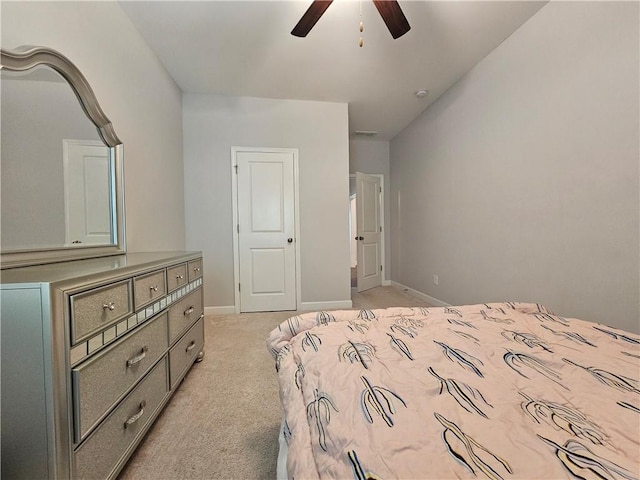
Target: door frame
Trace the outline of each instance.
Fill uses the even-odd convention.
[[[296,306],[296,310],[300,309],[301,301],[301,270],[300,255],[301,245],[299,231],[300,233],[299,204],[299,183],[298,152],[297,148],[244,147],[239,146],[231,146],[231,153],[232,199],[232,218],[234,277],[234,312],[237,314],[241,313],[241,306],[239,285],[240,277],[239,254],[239,239],[238,184],[236,157],[239,152],[291,153],[293,153],[294,213],[294,233],[295,255],[296,269],[295,267]]]
[[[383,286],[387,286],[391,284],[386,275],[387,271],[385,248],[385,238],[386,234],[385,221],[385,195],[384,174],[361,172],[368,174],[366,175],[374,176],[380,179],[380,185],[381,189],[380,198],[380,210],[379,208],[380,216],[379,221],[382,228],[381,243],[381,256],[382,274],[381,283]],[[355,173],[349,173],[349,180],[355,180],[356,176]],[[350,206],[348,206],[349,210],[350,212]],[[352,241],[351,235],[349,237]],[[351,196],[350,194],[348,202]]]

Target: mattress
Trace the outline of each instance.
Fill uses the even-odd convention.
[[[510,302],[435,308],[399,308],[310,312],[287,319],[269,334],[267,344],[275,360],[284,418],[282,435],[287,445],[286,470],[288,478],[404,478],[611,478],[638,479],[640,465],[640,340],[638,336],[608,326],[558,316],[542,305]]]

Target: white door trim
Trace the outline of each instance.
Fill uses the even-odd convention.
[[[296,281],[296,309],[299,309],[301,304],[301,277],[300,258],[301,244],[300,240],[299,197],[298,151],[298,149],[292,148],[277,148],[249,147],[231,146],[231,153],[232,201],[232,217],[234,276],[234,309],[236,314],[240,313],[241,306],[240,301],[240,291],[238,287],[240,278],[239,255],[239,240],[238,227],[239,223],[238,210],[238,190],[236,170],[236,157],[239,152],[293,153],[294,197],[294,236],[296,244],[295,255],[296,267],[295,271]]]
[[[380,179],[381,192],[380,197],[380,226],[382,227],[381,244],[382,285],[388,286],[392,284],[386,277],[387,267],[385,257],[385,237],[386,233],[385,222],[385,195],[384,176],[383,174],[362,172]],[[355,180],[356,176],[355,173],[349,173],[349,179]]]

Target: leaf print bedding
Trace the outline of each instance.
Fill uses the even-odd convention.
[[[267,344],[274,357],[284,412],[285,438],[288,444],[287,473],[290,479],[412,479],[485,478],[556,479],[561,478],[640,479],[640,339],[635,335],[602,325],[557,316],[542,305],[510,302],[439,308],[399,308],[311,312],[289,318],[270,333]]]

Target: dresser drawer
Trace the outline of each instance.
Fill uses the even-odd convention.
[[[149,321],[142,327],[72,370],[74,409],[74,442],[79,443],[94,426],[108,409],[123,396],[130,387],[166,352],[168,347],[167,330],[167,312]]]
[[[169,316],[169,343],[171,344],[199,318],[203,312],[202,288],[198,288],[169,308],[168,312]]]
[[[179,380],[193,363],[204,345],[204,318],[200,318],[176,344],[170,351],[169,357],[170,363],[170,381],[171,389],[173,389]]]
[[[192,260],[192,261],[188,262],[188,281],[190,282],[198,278],[202,277],[202,259]]]
[[[134,278],[134,289],[135,309],[137,310],[141,307],[150,303],[166,295],[167,289],[166,282],[165,269],[162,270]]]
[[[128,316],[133,313],[132,291],[131,280],[124,281],[71,296],[71,339],[72,345],[85,339],[100,330]]]
[[[75,451],[74,458],[73,478],[84,479],[103,479],[111,476],[135,441],[143,434],[145,427],[165,398],[168,393],[167,370],[167,359],[165,356],[140,383],[105,420],[95,432]]]
[[[186,284],[188,280],[187,269],[187,264],[183,264],[173,267],[167,269],[167,275],[168,291],[170,292]]]

